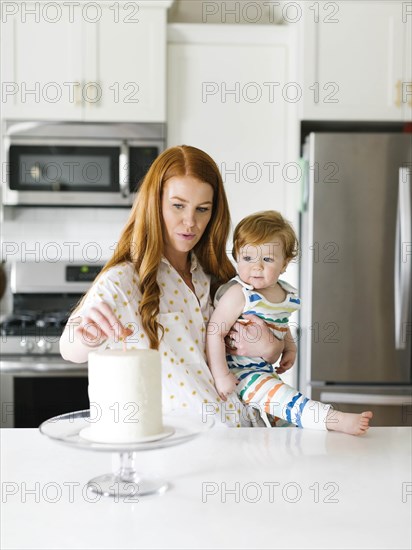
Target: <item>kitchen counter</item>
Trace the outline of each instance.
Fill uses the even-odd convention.
[[[131,502],[92,495],[85,486],[89,479],[111,471],[118,455],[77,450],[49,440],[34,429],[1,429],[2,529],[1,549],[79,549],[218,548],[409,549],[411,545],[411,515],[412,493],[411,450],[412,428],[371,428],[365,436],[357,437],[335,433],[286,428],[225,429],[215,427],[209,433],[183,445],[138,454],[140,469],[146,473],[156,473],[167,478],[173,486],[163,496],[133,498]]]

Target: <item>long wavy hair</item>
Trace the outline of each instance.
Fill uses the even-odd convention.
[[[153,162],[142,183],[131,210],[130,215],[122,232],[113,255],[101,270],[100,275],[122,262],[132,262],[137,273],[138,287],[142,296],[138,309],[141,319],[142,327],[149,339],[151,349],[159,349],[159,330],[163,333],[163,328],[158,322],[160,290],[157,280],[157,274],[164,248],[164,241],[162,211],[162,196],[164,183],[172,177],[190,176],[211,185],[213,189],[213,204],[211,218],[202,237],[192,250],[206,274],[211,275],[211,293],[212,299],[218,286],[235,276],[236,272],[226,253],[226,243],[230,228],[230,215],[222,178],[217,165],[210,156],[198,148],[182,145],[167,149]]]

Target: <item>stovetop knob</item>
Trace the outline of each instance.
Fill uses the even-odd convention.
[[[31,340],[22,339],[20,343],[20,345],[26,353],[30,353],[33,350],[34,346],[34,342]]]
[[[42,338],[37,343],[37,347],[41,350],[45,352],[46,352],[50,351],[52,347],[51,343]]]

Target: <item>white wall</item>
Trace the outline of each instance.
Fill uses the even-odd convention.
[[[44,261],[73,260],[86,263],[94,263],[103,262],[111,256],[113,248],[126,221],[130,209],[77,208],[7,207],[4,211],[1,235],[1,260],[9,262],[20,261]]]

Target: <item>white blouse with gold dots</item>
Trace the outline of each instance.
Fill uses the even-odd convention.
[[[223,424],[231,427],[252,426],[249,413],[234,392],[225,403],[220,398],[215,389],[212,376],[206,362],[206,352],[205,348],[206,328],[213,308],[210,297],[210,276],[205,273],[192,252],[191,257],[191,273],[196,295],[193,293],[167,259],[163,257],[159,266],[157,281],[160,288],[160,309],[158,321],[164,328],[164,335],[159,348],[162,360],[162,379],[163,409],[164,413],[179,410],[200,414],[213,416],[217,424]],[[122,263],[104,273],[96,282],[89,293],[81,309],[75,312],[77,317],[98,301],[106,302],[123,325],[133,330],[133,334],[126,340],[128,349],[144,349],[149,347],[149,341],[142,328],[140,316],[138,311],[141,295],[137,285],[137,276],[132,263]],[[103,348],[122,348],[124,342],[109,340],[104,343]]]

